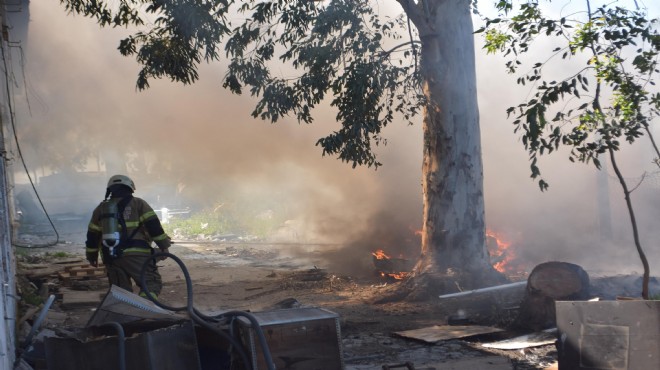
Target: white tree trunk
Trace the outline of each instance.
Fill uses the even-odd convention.
[[[450,275],[454,272],[467,275],[479,280],[478,275],[490,268],[486,249],[484,212],[483,177],[476,81],[473,28],[468,0],[427,0],[427,9],[421,1],[418,6],[426,16],[416,20],[422,43],[421,68],[425,95],[428,100],[423,122],[424,137],[423,178],[424,223],[422,233],[422,257],[417,267],[417,274]],[[475,280],[470,287],[487,285]]]

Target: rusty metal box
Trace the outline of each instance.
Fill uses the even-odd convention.
[[[660,369],[660,301],[643,301],[600,301],[586,302],[582,301],[568,302],[560,301],[556,302],[556,311],[558,334],[558,354],[559,370],[597,369],[602,370],[641,370]]]
[[[340,330],[339,317],[336,313],[320,308],[307,307],[287,309],[253,313],[264,333],[274,363],[277,369],[300,370],[344,370]],[[255,370],[267,369],[257,335],[249,320],[242,317],[238,320],[239,335],[249,352],[249,356]]]

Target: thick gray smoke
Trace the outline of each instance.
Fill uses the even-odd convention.
[[[381,248],[390,254],[417,257],[419,241],[414,232],[421,228],[421,123],[411,127],[401,124],[386,128],[387,146],[380,149],[382,169],[355,168],[329,157],[322,157],[315,140],[336,129],[333,111],[318,111],[314,125],[300,125],[290,118],[274,124],[250,118],[255,101],[248,96],[234,96],[221,88],[223,72],[221,63],[202,67],[200,81],[191,87],[164,81],[154,81],[148,91],[137,92],[134,85],[139,66],[132,60],[121,56],[116,48],[124,30],[101,29],[90,19],[68,15],[58,2],[31,2],[28,34],[11,54],[15,64],[24,66],[15,70],[16,123],[26,159],[36,179],[47,177],[52,169],[62,174],[80,170],[102,174],[93,182],[81,183],[72,180],[59,192],[74,199],[93,188],[94,197],[81,206],[65,202],[47,204],[53,213],[83,212],[102,198],[106,174],[129,171],[137,179],[137,195],[154,202],[212,208],[239,199],[251,199],[262,204],[265,212],[273,201],[286,204],[289,214],[305,227],[305,240],[343,246],[341,257],[327,259],[329,265],[338,260],[347,272],[370,261],[370,251]],[[513,79],[503,74],[504,67],[493,59],[480,54],[478,64],[487,221],[489,228],[508,236],[532,264],[554,259],[596,265],[603,263],[596,255],[639,271],[620,190],[610,177],[609,186],[614,238],[602,243],[599,238],[598,207],[596,200],[596,172],[592,167],[568,162],[567,155],[558,154],[540,163],[551,188],[543,194],[529,177],[527,156],[506,118],[505,108],[519,103]],[[660,262],[655,224],[658,217],[658,177],[641,185],[638,191],[639,219],[650,257]],[[650,152],[630,154],[636,165],[630,167],[629,177],[639,176],[652,158]],[[15,166],[17,183],[27,181],[19,166]]]

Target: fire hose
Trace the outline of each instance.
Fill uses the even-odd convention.
[[[233,319],[239,317],[243,317],[249,320],[257,335],[268,370],[276,370],[267,341],[262,329],[255,316],[245,311],[229,311],[213,317],[205,315],[196,309],[193,304],[193,287],[189,272],[184,264],[179,258],[172,254],[167,252],[160,252],[153,254],[143,264],[140,275],[140,286],[142,290],[146,295],[148,299],[161,308],[173,311],[182,311],[186,310],[190,318],[199,325],[219,335],[228,341],[239,353],[243,361],[248,369],[254,369],[241,343],[234,338],[209,323],[219,323],[224,319]],[[159,257],[167,257],[171,258],[178,264],[184,275],[186,284],[187,296],[187,301],[185,306],[175,307],[169,306],[160,302],[153,297],[146,285],[145,273],[147,267],[152,260],[157,261]]]

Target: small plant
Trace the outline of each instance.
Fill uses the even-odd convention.
[[[44,258],[47,259],[53,259],[74,257],[73,255],[63,251],[56,251],[58,252],[50,253],[52,252],[47,252],[44,254]]]

